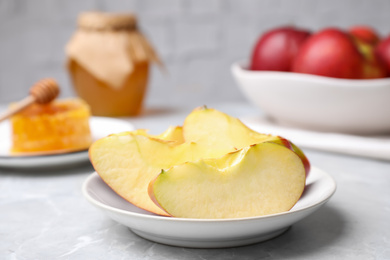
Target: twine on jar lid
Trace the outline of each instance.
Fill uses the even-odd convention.
[[[135,15],[131,13],[121,14],[117,14],[98,12],[84,12],[79,15],[78,20],[78,25],[81,29],[94,30],[135,30],[137,27],[137,19]]]

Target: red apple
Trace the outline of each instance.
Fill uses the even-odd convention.
[[[370,79],[387,77],[388,76],[388,72],[385,64],[383,60],[380,59],[376,53],[376,49],[374,45],[370,44],[371,43],[364,42],[358,39],[355,39],[357,46],[359,50],[363,55],[365,60],[363,68],[363,78],[366,79]]]
[[[390,73],[390,34],[388,37],[384,39],[376,46],[375,53],[377,58],[383,63],[386,68],[388,73]]]
[[[375,45],[379,43],[380,39],[380,37],[378,33],[372,27],[363,25],[358,25],[351,27],[349,30],[349,34],[358,39],[366,43],[371,45]]]
[[[312,74],[338,78],[355,79],[359,79],[363,78],[364,70],[364,57],[359,50],[351,36],[337,28],[326,28],[313,35],[308,39],[306,41],[300,49],[293,64],[293,71],[295,72]]]
[[[292,63],[302,43],[310,36],[310,32],[293,27],[281,27],[269,31],[262,35],[258,40],[253,50],[250,68],[252,70],[260,70],[283,71],[290,71]]]
[[[388,77],[389,73],[384,64],[381,60],[377,59],[374,59],[376,60],[366,62],[364,66],[364,70],[363,79],[371,79]]]

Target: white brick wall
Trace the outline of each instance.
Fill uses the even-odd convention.
[[[31,84],[43,77],[56,77],[63,89],[62,97],[74,95],[64,64],[65,60],[64,47],[74,30],[78,13],[89,10],[97,10],[117,12],[133,11],[137,13],[143,31],[157,49],[169,70],[169,75],[164,75],[157,69],[153,67],[147,99],[147,104],[160,104],[167,103],[177,105],[195,106],[215,102],[244,99],[234,82],[230,73],[230,66],[233,61],[247,58],[256,39],[266,29],[280,25],[293,24],[315,30],[328,26],[338,26],[346,28],[354,24],[367,24],[373,26],[384,35],[390,34],[390,0],[333,0],[325,1],[303,0],[128,0],[14,0],[0,0],[0,104],[20,99],[26,95]]]

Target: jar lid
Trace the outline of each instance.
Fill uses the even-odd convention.
[[[78,26],[83,29],[100,30],[132,30],[136,29],[137,19],[135,15],[130,13],[123,14],[115,13],[93,12],[84,12],[79,15],[78,20]]]

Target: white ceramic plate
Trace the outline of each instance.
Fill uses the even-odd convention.
[[[49,155],[42,155],[20,156],[10,154],[11,142],[11,129],[9,121],[0,123],[0,167],[15,168],[23,169],[32,168],[40,168],[53,167],[68,166],[88,161],[88,150]],[[135,129],[133,125],[126,121],[112,118],[102,117],[90,117],[90,125],[92,137],[94,141],[113,133],[125,131],[130,131]]]
[[[266,216],[235,219],[210,220],[206,219],[188,219],[158,216],[143,210],[126,201],[118,195],[108,186],[103,181],[96,172],[89,176],[82,186],[83,193],[89,202],[106,213],[112,219],[130,228],[133,232],[142,237],[152,241],[169,245],[198,248],[217,248],[239,246],[251,244],[270,239],[279,235],[288,229],[288,227],[312,213],[321,207],[334,193],[336,189],[336,183],[330,175],[320,169],[313,167],[311,172],[308,177],[306,190],[298,202],[290,211]]]

